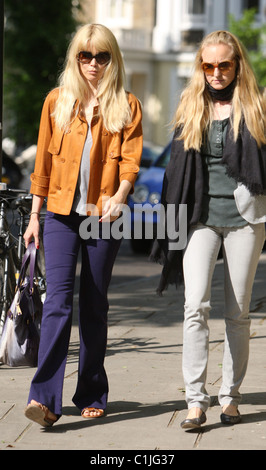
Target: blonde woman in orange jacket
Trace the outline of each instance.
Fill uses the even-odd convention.
[[[47,280],[47,297],[44,305],[37,371],[32,381],[25,415],[43,426],[51,426],[62,415],[62,387],[71,327],[73,293],[77,258],[80,247],[82,252],[79,305],[80,348],[78,380],[73,400],[84,418],[95,418],[103,416],[106,410],[108,393],[108,381],[104,367],[104,361],[107,338],[107,320],[108,306],[107,293],[113,266],[120,244],[111,234],[109,238],[103,236],[103,229],[119,216],[121,205],[125,203],[128,195],[132,190],[138,173],[142,150],[142,115],[140,103],[135,96],[124,90],[124,68],[121,54],[116,39],[110,30],[102,25],[92,24],[80,28],[70,43],[65,68],[60,78],[60,86],[49,93],[44,103],[40,125],[35,168],[31,178],[31,191],[33,199],[30,221],[24,236],[26,247],[33,238],[38,248],[39,242],[39,214],[45,197],[47,197],[47,210],[44,232],[44,240]],[[89,215],[98,226],[98,238],[83,239],[79,226]]]

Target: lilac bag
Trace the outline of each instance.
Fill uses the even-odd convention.
[[[34,242],[30,242],[22,261],[22,265],[14,298],[7,314],[7,318],[4,326],[0,343],[0,361],[12,367],[23,366],[28,366],[35,367],[37,363],[42,313],[42,303],[38,287],[34,281],[37,251]],[[27,269],[29,266],[29,275],[26,276]]]

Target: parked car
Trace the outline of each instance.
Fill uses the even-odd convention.
[[[141,163],[141,167],[144,168],[149,168],[161,154],[163,150],[163,146],[155,145],[149,142],[145,141],[144,141],[143,145],[143,149]]]
[[[140,175],[148,169],[158,157],[161,153],[163,148],[162,146],[158,146],[144,141],[142,154],[140,168],[138,175],[139,179]]]
[[[157,221],[157,213],[154,209],[157,204],[160,204],[163,180],[165,169],[170,159],[171,144],[169,143],[164,149],[159,156],[151,165],[147,170],[141,173],[135,184],[134,194],[128,197],[128,202],[131,212],[131,245],[134,252],[147,252],[151,246],[152,240],[153,229]]]

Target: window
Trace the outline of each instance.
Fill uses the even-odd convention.
[[[130,0],[110,0],[109,9],[109,13],[111,17],[122,17],[122,18],[126,16],[128,12],[128,6],[130,6],[131,2]]]
[[[188,0],[188,13],[191,14],[204,14],[205,10],[205,0]]]
[[[181,36],[181,42],[183,47],[191,46],[195,47],[203,38],[204,34],[204,31],[202,30],[193,30],[195,29],[191,30],[182,31]]]
[[[103,18],[105,19],[104,24],[112,30],[114,28],[123,28],[128,29],[133,27],[134,13],[133,7],[134,5],[134,0],[98,0],[94,0],[97,6],[96,22],[101,23]]]
[[[243,7],[244,11],[246,9],[256,8],[258,12],[259,10],[259,5],[260,1],[258,0],[243,0]]]

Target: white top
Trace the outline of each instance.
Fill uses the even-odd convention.
[[[92,138],[91,129],[89,125],[83,150],[82,159],[81,159],[79,175],[75,194],[72,210],[76,212],[81,215],[87,215],[86,207],[87,203],[87,197],[89,184],[90,172],[90,153],[92,146]]]
[[[242,184],[238,184],[237,188],[234,192],[235,201],[236,201],[237,208],[242,217],[250,223],[252,224],[265,223],[266,221],[266,195],[261,195],[253,196],[246,187]]]

